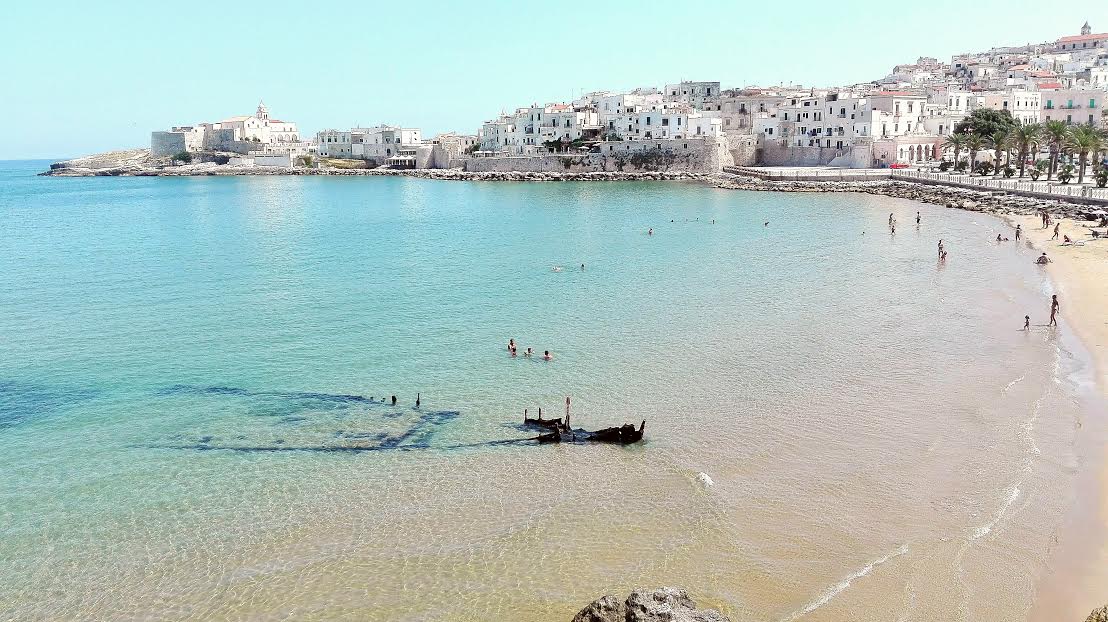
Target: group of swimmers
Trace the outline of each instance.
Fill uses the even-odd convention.
[[[421,394],[417,391],[417,397],[415,401],[415,407],[419,408],[421,404]],[[391,405],[396,407],[398,399],[395,395],[391,395]],[[383,403],[388,403],[388,399],[382,396],[381,401]],[[369,400],[372,402],[376,401],[375,396],[370,396]]]
[[[557,265],[552,266],[552,272],[560,273],[564,271],[563,266]],[[583,262],[580,266],[580,271],[585,271],[586,268]]]
[[[508,344],[507,349],[511,357],[517,357],[517,347],[514,338],[510,338]],[[545,350],[542,357],[544,361],[552,361],[553,357],[549,350]],[[524,357],[531,358],[534,353],[532,348],[528,347],[524,353]]]

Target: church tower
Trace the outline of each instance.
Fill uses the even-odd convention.
[[[1081,35],[1089,35],[1093,32],[1087,20],[1081,29]]]
[[[269,115],[268,110],[266,106],[263,101],[260,101],[256,111],[256,118],[263,120],[269,120]]]

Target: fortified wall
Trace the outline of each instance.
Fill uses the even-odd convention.
[[[636,172],[659,171],[710,173],[722,171],[723,166],[732,166],[733,160],[726,141],[713,138],[692,138],[686,139],[615,141],[601,143],[599,152],[575,154],[552,154],[482,157],[471,157],[464,160],[466,172]]]

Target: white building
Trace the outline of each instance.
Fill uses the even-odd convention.
[[[153,156],[167,156],[182,152],[211,151],[226,151],[246,154],[250,151],[262,151],[268,153],[290,152],[305,153],[310,150],[310,145],[300,141],[296,124],[271,118],[264,102],[260,102],[254,116],[237,116],[215,123],[202,123],[191,126],[172,127],[168,132],[151,132],[151,151]]]

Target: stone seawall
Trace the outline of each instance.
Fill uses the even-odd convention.
[[[1068,201],[1064,196],[1053,199],[1018,196],[995,190],[984,191],[958,187],[919,184],[905,180],[841,181],[772,181],[726,173],[710,176],[710,183],[719,188],[753,191],[784,192],[848,192],[880,195],[917,201],[949,207],[995,214],[1036,214],[1044,210],[1053,214],[1081,220],[1093,220],[1099,218],[1104,210]]]
[[[686,139],[665,139],[603,142],[596,145],[598,151],[574,154],[549,154],[526,156],[473,157],[465,160],[465,170],[472,172],[527,172],[538,173],[561,172],[632,172],[681,171],[701,173],[719,172],[723,166],[733,163],[726,141],[702,137],[693,137]]]

